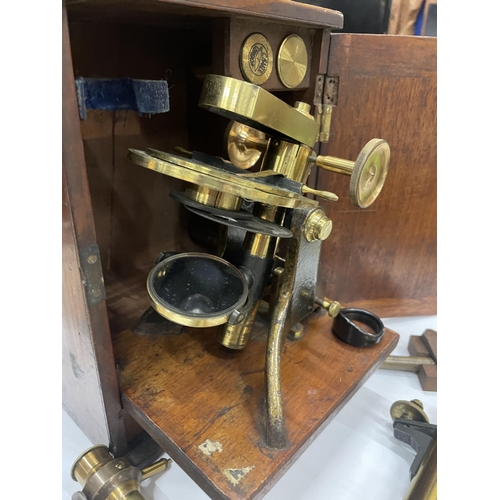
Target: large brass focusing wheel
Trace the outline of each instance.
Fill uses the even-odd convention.
[[[353,204],[360,208],[366,208],[374,202],[382,190],[389,169],[390,153],[390,149],[388,143],[384,140],[375,138],[371,140],[364,146],[355,162],[331,156],[319,156],[314,160],[317,166],[326,170],[342,174],[351,176],[350,189],[350,199]]]

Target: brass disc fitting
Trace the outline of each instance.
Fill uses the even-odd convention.
[[[326,240],[331,233],[332,229],[332,221],[326,216],[324,211],[320,207],[310,213],[305,222],[304,231],[305,238],[310,242],[318,240],[322,241]]]
[[[79,482],[83,489],[72,496],[72,500],[145,500],[140,491],[140,482],[156,473],[167,470],[172,460],[162,459],[143,469],[131,465],[127,458],[113,458],[107,446],[101,444],[92,447],[83,452],[75,461],[71,469],[71,475],[72,479]]]

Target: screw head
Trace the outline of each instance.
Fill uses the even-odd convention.
[[[124,469],[126,466],[126,465],[123,461],[119,461],[115,463],[115,468],[116,468],[120,470]]]
[[[333,301],[328,308],[328,314],[331,318],[335,318],[339,313],[341,308],[341,304],[339,302],[335,301]]]
[[[289,332],[287,337],[291,340],[298,340],[303,337],[304,333],[304,327],[301,323],[297,323]]]

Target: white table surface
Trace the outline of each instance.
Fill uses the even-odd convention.
[[[394,438],[389,410],[392,403],[400,399],[421,399],[431,423],[437,423],[437,393],[422,391],[417,375],[412,373],[378,370],[360,389],[310,446],[304,452],[266,496],[265,500],[280,500],[284,499],[305,500],[402,500],[409,485],[409,469],[415,454],[412,449]],[[176,463],[169,470],[144,482],[142,490],[146,500],[205,500],[209,498]],[[92,444],[63,409],[62,464],[62,499],[68,500],[80,486],[69,477],[70,467],[77,456]],[[424,317],[398,318],[385,319],[383,324],[399,333],[401,337],[393,355],[408,355],[407,347],[409,335],[421,335],[426,328],[437,329],[437,316]]]

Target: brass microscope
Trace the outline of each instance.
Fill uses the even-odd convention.
[[[373,139],[366,144],[355,162],[329,156],[317,156],[313,149],[318,139],[320,125],[310,113],[310,105],[298,101],[293,108],[257,85],[228,77],[206,75],[198,106],[228,119],[227,145],[229,161],[199,152],[178,151],[174,154],[151,149],[144,151],[129,149],[128,158],[138,165],[190,183],[184,192],[171,192],[170,196],[184,205],[188,211],[221,225],[214,253],[174,253],[166,251],[159,256],[147,279],[147,290],[152,307],[163,318],[178,325],[193,327],[219,327],[218,341],[228,349],[241,350],[251,340],[254,324],[259,314],[267,314],[268,328],[266,363],[267,446],[280,449],[285,446],[285,423],[281,395],[280,363],[281,349],[284,339],[291,331],[296,339],[303,334],[302,321],[319,307],[326,309],[332,318],[343,318],[337,328],[345,333],[344,341],[352,340],[352,329],[358,329],[357,320],[370,326],[363,336],[377,342],[383,333],[376,322],[371,326],[372,314],[358,310],[342,310],[339,303],[317,297],[316,288],[321,243],[332,232],[332,223],[316,200],[304,195],[311,195],[331,201],[339,199],[336,194],[310,188],[306,184],[313,165],[333,172],[351,176],[349,197],[354,206],[365,208],[371,205],[380,193],[388,172],[390,152],[388,144],[382,139]],[[247,170],[259,164],[260,171]]]

